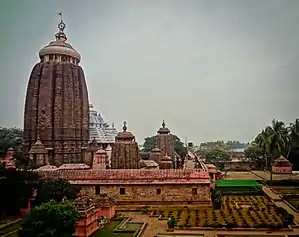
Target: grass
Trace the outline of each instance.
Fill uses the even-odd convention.
[[[96,232],[92,237],[133,237],[133,234],[129,233],[114,233],[113,230],[122,222],[120,221],[111,221],[109,224],[105,225],[106,226],[102,229]]]
[[[216,183],[216,187],[260,187],[260,185],[257,181],[253,180],[217,180]]]

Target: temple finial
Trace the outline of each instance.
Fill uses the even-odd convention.
[[[166,125],[164,120],[163,119],[162,126],[164,129]]]
[[[64,30],[66,26],[66,25],[63,21],[62,16],[62,12],[59,12],[58,14],[60,17],[60,23],[58,25],[59,32],[55,35],[56,39],[59,40],[66,41],[67,39],[66,34],[65,36]]]
[[[126,132],[127,130],[127,122],[125,120],[123,123],[123,131]]]

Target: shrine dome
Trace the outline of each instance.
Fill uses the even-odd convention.
[[[70,44],[66,43],[67,38],[64,32],[64,30],[66,26],[66,25],[61,19],[61,21],[58,25],[59,32],[55,34],[55,36],[56,40],[51,42],[46,46],[39,51],[39,56],[41,60],[43,60],[45,56],[52,56],[57,57],[57,61],[59,59],[58,55],[66,56],[74,60],[69,60],[74,63],[76,64],[80,62],[81,58],[81,56]],[[66,60],[66,61],[70,61],[68,60]]]

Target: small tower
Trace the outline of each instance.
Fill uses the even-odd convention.
[[[160,149],[156,147],[157,148],[153,148],[150,153],[149,156],[149,160],[153,160],[154,161],[159,165],[161,161],[162,155],[161,151]]]
[[[127,123],[125,122],[124,121],[123,132],[119,132],[115,139],[115,143],[113,149],[112,147],[111,164],[111,168],[114,169],[139,169],[140,167],[140,161],[139,148],[137,142],[135,141],[135,137],[131,132],[127,132]]]
[[[173,162],[171,157],[166,155],[167,156],[162,157],[159,167],[161,169],[172,169],[173,167]]]
[[[106,167],[108,164],[108,158],[107,153],[102,147],[102,145],[98,151],[97,150],[93,159],[93,162],[92,169],[97,170],[102,169],[106,169]]]
[[[32,159],[33,161],[33,163],[38,167],[46,165],[49,165],[48,156],[48,152],[38,136],[36,141],[31,147],[30,151],[29,152],[31,161]]]
[[[170,132],[170,131],[166,126],[165,122],[163,119],[162,126],[158,131],[156,136],[155,137],[155,146],[161,150],[162,156],[164,156],[169,155],[172,159],[173,160],[175,159],[174,148],[174,143],[173,136]]]
[[[100,147],[97,142],[95,138],[94,138],[89,145],[89,146],[86,150],[85,160],[82,162],[87,164],[90,165],[91,165],[95,156],[96,150],[97,152],[100,148]]]
[[[106,148],[107,155],[108,159],[108,166],[111,167],[111,162],[112,148],[109,143]]]

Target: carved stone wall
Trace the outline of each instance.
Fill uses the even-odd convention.
[[[31,73],[28,84],[25,104],[24,119],[24,144],[23,146],[25,154],[29,151],[32,144],[36,141],[38,133],[46,148],[53,148],[53,153],[50,160],[50,164],[60,165],[66,163],[78,163],[82,162],[82,155],[81,148],[87,146],[89,138],[89,104],[87,88],[83,71],[81,67],[67,62],[52,62],[40,63],[36,64]]]

